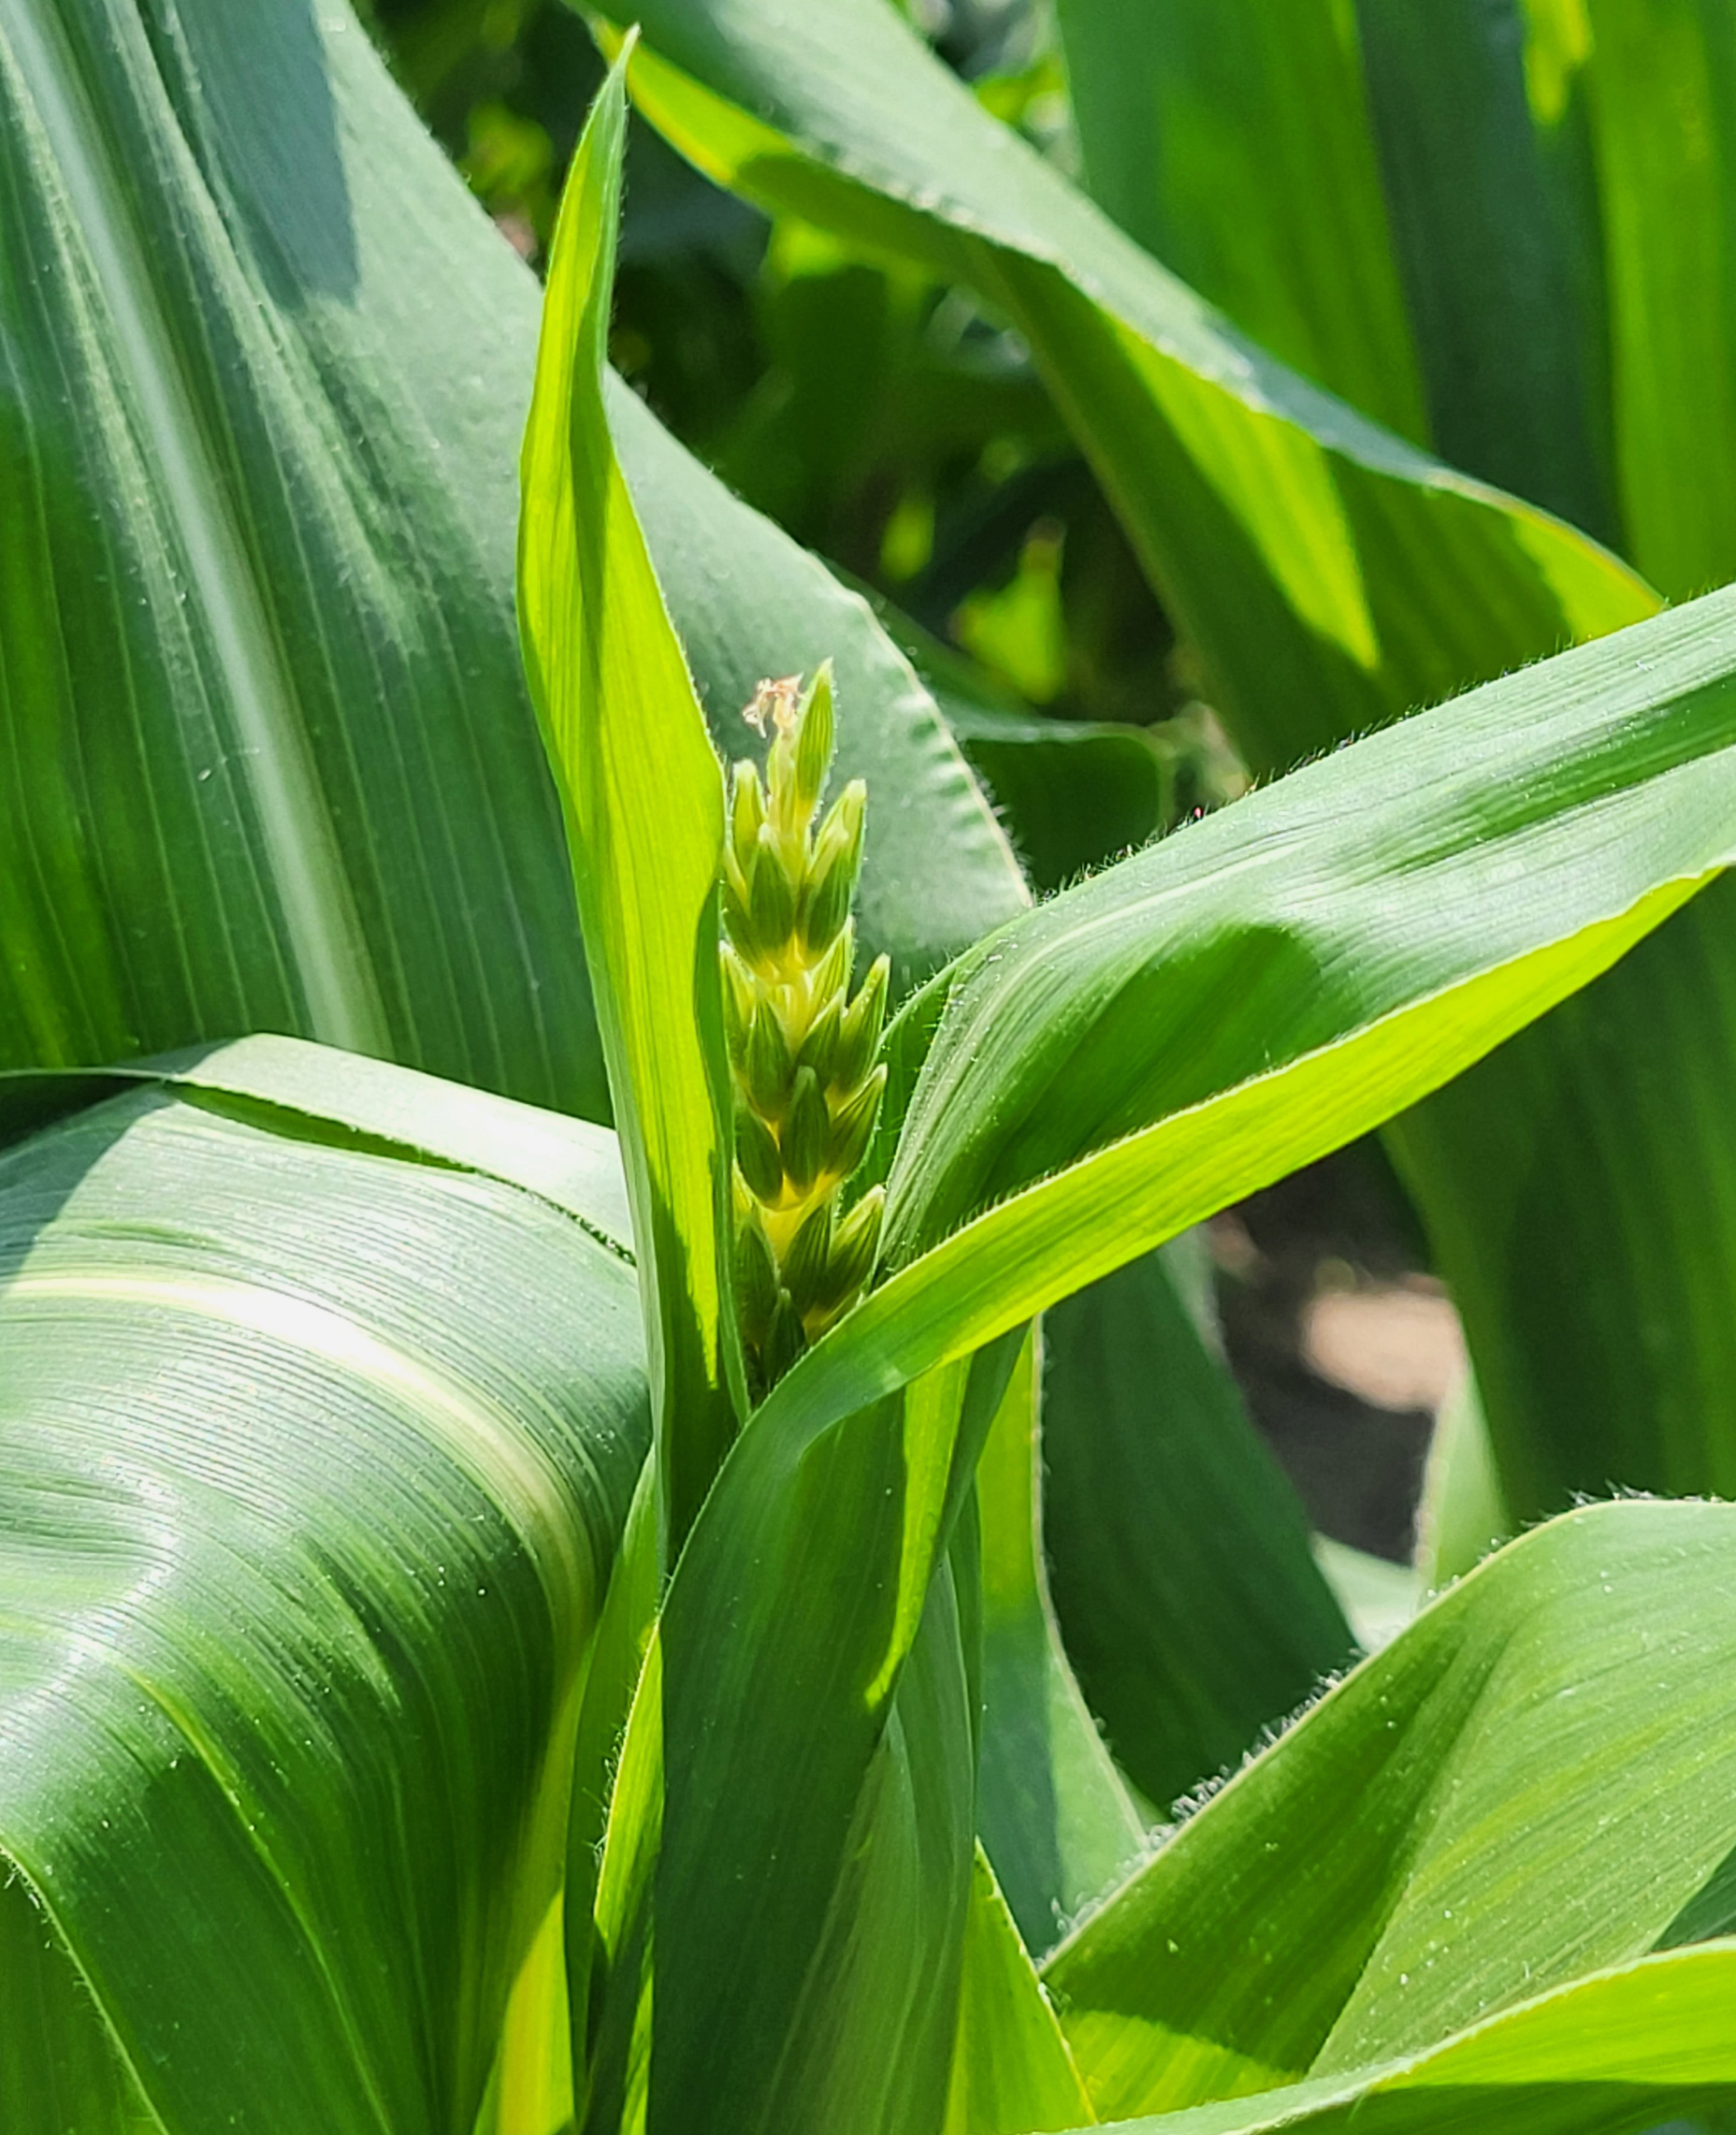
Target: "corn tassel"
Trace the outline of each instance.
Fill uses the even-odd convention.
[[[841,1214],[842,1190],[868,1147],[887,1074],[877,1061],[890,968],[882,955],[851,997],[854,937],[850,908],[861,861],[867,791],[851,780],[817,825],[816,816],[833,748],[832,676],[828,661],[803,694],[796,678],[762,684],[745,717],[772,738],[764,782],[751,762],[734,766],[722,870],[724,1005],[735,1093],[735,1291],[743,1341],[762,1392],[856,1300],[873,1271],[884,1196],[876,1186]]]

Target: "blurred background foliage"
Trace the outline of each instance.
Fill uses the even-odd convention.
[[[955,697],[979,697],[978,713],[1040,710],[1047,719],[1134,728],[1163,773],[1149,784],[1153,821],[1239,792],[1240,771],[1194,691],[1191,665],[1020,342],[957,292],[850,252],[831,236],[793,220],[775,225],[713,186],[634,121],[614,347],[615,361],[669,428],[753,504],[971,664],[949,675]],[[582,19],[558,0],[371,0],[371,23],[399,79],[501,230],[533,265],[542,266],[567,165],[602,67]],[[1074,160],[1049,7],[1038,0],[912,0],[908,10],[987,104],[1066,167]],[[1076,868],[1119,849],[1078,853]]]
[[[745,497],[861,588],[925,678],[1010,830],[1034,888],[1043,893],[1247,789],[1248,776],[1199,688],[1197,663],[1154,596],[1114,515],[1020,341],[961,290],[848,249],[831,234],[791,218],[774,223],[708,182],[634,118],[612,350],[616,366],[677,437]],[[1434,1404],[1351,1382],[1310,1353],[1309,1320],[1322,1297],[1411,1286],[1451,1313],[1429,1274],[1423,1235],[1380,1143],[1370,1138],[1218,1223],[1211,1233],[1224,1339],[1252,1411],[1324,1534],[1406,1561]],[[508,241],[542,270],[568,165],[604,68],[582,17],[561,0],[362,0],[364,16],[402,84]],[[1074,177],[1078,165],[1049,0],[900,0],[904,11],[987,107]]]

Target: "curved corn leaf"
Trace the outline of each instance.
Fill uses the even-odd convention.
[[[19,0],[0,27],[0,720],[8,769],[0,794],[0,1068],[115,1059],[262,1026],[292,1029],[570,1108],[600,1106],[603,1091],[549,782],[524,701],[512,616],[510,430],[495,419],[494,333],[456,363],[498,243],[344,12],[265,0],[238,16],[216,0]]]
[[[1324,0],[1270,16],[1250,5],[1159,0],[1130,12],[1107,0],[1060,0],[1057,13],[1084,182],[1092,197],[1143,247],[1283,361],[1401,435],[1427,443],[1423,390],[1369,124],[1356,10]]]
[[[1068,1653],[1121,1765],[1149,1800],[1165,1807],[1235,1764],[1354,1656],[1355,1640],[1310,1552],[1307,1521],[1289,1484],[1251,1426],[1228,1370],[1204,1343],[1161,1256],[1144,1256],[1046,1314],[1043,1410],[1044,1526],[1056,1606]]]
[[[1021,331],[1172,610],[1206,657],[1214,700],[1232,719],[1245,753],[1267,766],[1652,610],[1656,598],[1615,559],[1547,515],[1445,469],[1274,361],[1138,248],[978,103],[884,0],[839,0],[795,22],[768,0],[648,0],[631,12],[644,32],[629,77],[640,108],[702,170],[752,198],[978,288]]]
[[[976,1720],[967,1688],[969,1592],[955,1582],[948,1546],[1017,1349],[1004,1343],[850,1416],[784,1405],[774,1429],[763,1407],[732,1446],[672,1578],[622,1753],[596,1915],[606,1968],[591,2031],[595,2073],[582,2127],[594,2135],[644,2125],[653,2131],[825,2127],[831,2135],[917,2135],[944,2122],[971,1876]]]
[[[1572,6],[1362,0],[1370,95],[1443,448],[1462,463],[1565,511],[1608,537],[1670,596],[1685,597],[1736,575],[1736,525],[1728,492],[1736,444],[1727,291],[1735,269],[1729,209],[1736,182],[1736,36],[1716,0],[1573,0]]]
[[[1585,229],[1579,184],[1584,112],[1576,109],[1586,18],[1579,6],[1524,7],[1519,0],[1304,2],[1275,25],[1241,2],[1208,9],[1187,0],[1159,0],[1131,21],[1103,0],[1063,0],[1059,15],[1086,181],[1094,197],[1151,251],[1263,343],[1372,416],[1434,447],[1453,464],[1545,506],[1607,541],[1616,533],[1606,447],[1596,224]],[[1528,76],[1549,114],[1527,103]]]
[[[832,785],[861,777],[870,792],[867,840],[854,911],[864,961],[885,951],[893,962],[895,998],[1027,903],[1017,862],[934,702],[930,677],[919,675],[862,598],[765,518],[746,507],[673,441],[639,399],[611,376],[605,397],[614,439],[676,630],[697,682],[716,747],[727,761],[763,756],[766,744],[740,717],[760,679],[833,664],[837,742]]]
[[[255,1036],[150,1063],[81,1072],[24,1071],[0,1074],[0,1147],[104,1097],[156,1083],[293,1135],[476,1173],[523,1188],[571,1215],[619,1257],[631,1260],[630,1219],[615,1136],[598,1126],[496,1097],[479,1105],[468,1088],[400,1068],[283,1037]]]
[[[1588,17],[1584,7],[1520,4],[1416,6],[1410,0],[1367,0],[1359,7],[1371,114],[1392,209],[1393,232],[1421,351],[1437,447],[1454,463],[1544,504],[1621,549],[1667,591],[1679,588],[1656,573],[1657,558],[1625,542],[1612,464],[1604,279],[1580,75]]]
[[[659,1523],[673,1555],[723,1456],[746,1397],[729,1291],[731,1111],[718,969],[718,880],[725,813],[722,779],[615,451],[602,399],[625,135],[625,96],[617,70],[600,92],[571,170],[557,231],[524,459],[519,604],[531,690],[562,792],[579,904],[633,1212],[658,1423]]]
[[[1692,592],[1736,571],[1729,472],[1736,445],[1728,345],[1736,50],[1722,8],[1623,0],[1526,9],[1385,1],[1364,8],[1375,109],[1382,123],[1420,306],[1453,327],[1442,376],[1467,439],[1478,432],[1515,480],[1539,450],[1603,497],[1616,543],[1668,593]],[[1504,1485],[1522,1518],[1613,1484],[1693,1492],[1736,1486],[1736,1358],[1724,1302],[1736,1261],[1736,1151],[1723,1097],[1736,1030],[1730,890],[1724,886],[1670,927],[1607,981],[1402,1125],[1394,1139],[1466,1319]],[[1555,502],[1540,469],[1526,477],[1531,494]]]
[[[1012,692],[999,689],[981,668],[883,603],[876,610],[915,664],[968,762],[990,791],[1033,884],[1041,891],[1059,889],[1106,860],[1144,843],[1168,826],[1173,807],[1173,772],[1161,743],[1148,728],[1112,722],[1068,719],[1036,714]]]
[[[1045,2135],[1048,2130],[1072,2129],[1091,2120],[1091,2103],[985,1854],[977,1848],[964,1943],[958,2037],[954,2049],[945,2135]]]
[[[701,2125],[711,2111],[742,2128],[800,2122],[840,2079],[807,2021],[864,2041],[871,2070],[912,2045],[907,1953],[879,1971],[847,1932],[870,1903],[851,1843],[959,1497],[1007,1366],[973,1353],[1009,1327],[1010,1310],[1051,1302],[1245,1188],[1364,1128],[1594,972],[1686,895],[1729,850],[1736,766],[1730,599],[1719,597],[1393,729],[1226,810],[1005,928],[961,964],[905,1118],[895,1173],[894,1253],[915,1256],[790,1371],[736,1444],[693,1530],[670,1590],[658,1639],[659,1691],[636,1715],[645,1782],[609,1840],[629,1865],[609,1946],[621,2103],[644,2067],[653,2128]],[[944,1963],[962,1858],[957,1856],[907,1891],[926,1903],[920,1973]],[[873,2089],[842,2127],[891,2125],[891,2093]],[[1189,1020],[1190,1003],[1235,1001],[1236,1016]],[[720,1969],[707,1954],[723,1936],[740,1962]],[[1151,1047],[1154,1003],[1176,1039]]]
[[[1231,2101],[1119,2123],[1131,2135],[1258,2135],[1282,2128],[1391,2130],[1394,2135],[1462,2135],[1488,2127],[1522,2126],[1528,2135],[1700,2135],[1728,2128],[1736,2095],[1736,2066],[1725,2042],[1725,2010],[1736,1970],[1736,1953],[1726,1947],[1649,1961],[1585,1981],[1501,2016],[1411,2060],[1305,2082]]]
[[[1656,597],[1587,539],[1400,447],[1238,339],[984,111],[880,0],[839,0],[796,23],[766,0],[656,0],[636,9],[657,49],[635,59],[634,89],[644,110],[701,166],[745,193],[976,287],[1025,334],[1170,606],[1205,654],[1212,694],[1249,760],[1272,767],[1361,731],[1389,709],[1427,701],[1646,612]],[[1461,1300],[1508,1491],[1522,1518],[1559,1506],[1572,1489],[1728,1487],[1732,1427],[1729,1293],[1736,1258],[1736,1156],[1721,1096],[1736,1031],[1726,889],[1716,890],[1582,1002],[1516,1043],[1402,1131],[1402,1154],[1445,1273]],[[1708,477],[1724,421],[1701,456],[1688,412],[1729,397],[1722,298],[1724,127],[1717,100],[1729,39],[1715,9],[1599,0],[1597,6],[1527,8],[1526,89],[1545,123],[1543,179],[1515,179],[1511,211],[1566,247],[1578,312],[1597,320],[1596,264],[1570,232],[1585,228],[1582,117],[1598,94],[1611,98],[1609,162],[1623,168],[1628,199],[1611,253],[1634,298],[1617,332],[1635,441],[1628,487],[1642,486],[1655,533],[1633,551],[1674,590],[1722,574],[1715,540],[1730,483]],[[1515,1180],[1489,1160],[1483,1130],[1517,1108],[1541,1116],[1571,1157]],[[1367,0],[1365,31],[1483,37],[1515,26],[1510,7],[1427,10]],[[1509,196],[1506,178],[1466,177],[1455,159],[1484,145],[1451,125],[1450,213]],[[1554,465],[1570,385],[1552,381],[1550,425],[1511,418]],[[1548,292],[1561,276],[1528,259],[1504,272],[1500,287]],[[1599,1242],[1595,1264],[1553,1282],[1562,1240]],[[1594,26],[1613,60],[1598,88],[1586,65]],[[1455,273],[1468,250],[1405,242]],[[1534,340],[1521,319],[1488,323],[1503,347]],[[1429,122],[1387,121],[1414,143],[1439,132]],[[1429,96],[1453,102],[1439,66],[1421,70]],[[1696,114],[1687,129],[1658,123],[1665,105]],[[1489,308],[1483,283],[1454,305]]]
[[[1175,2128],[1258,2128],[1413,2084],[1441,2093],[1392,2118],[1394,2128],[1457,2128],[1468,2113],[1525,2112],[1526,2128],[1639,2127],[1691,2101],[1695,2086],[1736,2081],[1728,2020],[1729,1949],[1640,1964],[1729,1853],[1736,1824],[1729,1779],[1736,1754],[1721,1685],[1736,1626],[1725,1567],[1736,1523],[1729,1507],[1627,1503],[1570,1514],[1506,1548],[1429,1609],[1212,1800],[1050,1961],[1045,1974],[1100,2116],[1118,2120],[1237,2099]],[[1676,2087],[1637,2099],[1616,2085]]]
[[[1289,98],[1282,138],[1297,152],[1311,130],[1314,174],[1299,181],[1250,114],[1243,55],[1268,51],[1274,32],[1219,7],[1203,43],[1185,0],[1158,0],[1134,32],[1098,0],[1068,0],[1063,13],[1086,168],[1104,201],[1193,211],[1190,267],[1243,326],[1264,329],[1221,263],[1280,245],[1301,197],[1322,213],[1371,114],[1439,450],[1613,541],[1667,593],[1694,593],[1736,571],[1728,472],[1736,445],[1727,350],[1736,47],[1721,7],[1619,0],[1571,6],[1363,0],[1356,12],[1368,94]],[[1395,1141],[1466,1318],[1508,1488],[1526,1517],[1613,1483],[1688,1491],[1736,1488],[1736,1361],[1724,1299],[1736,1256],[1736,1156],[1721,1096],[1735,1038],[1729,890],[1715,891],[1601,984],[1396,1129]],[[1382,272],[1367,250],[1328,257],[1291,245],[1282,284],[1317,336],[1336,331],[1343,311],[1340,260]],[[1185,75],[1186,96],[1161,139],[1129,119],[1152,84]],[[1348,10],[1319,0],[1286,14],[1286,38],[1347,36]],[[1380,410],[1343,375],[1332,381],[1372,413]],[[1241,182],[1208,186],[1229,165]],[[1151,38],[1143,65],[1127,40]]]
[[[363,1044],[442,1073],[597,1115],[608,1102],[554,796],[525,695],[513,617],[514,478],[542,297],[404,103],[345,7],[260,0],[239,18],[213,0],[20,0],[0,34],[0,724],[10,768],[0,788],[0,1068],[118,1059],[268,1026]],[[716,719],[731,724],[758,673],[837,655],[842,759],[896,792],[867,860],[862,931],[914,980],[1017,908],[1016,870],[931,704],[859,602],[680,451],[632,397],[616,389],[611,405],[665,587]]]
[[[1125,724],[1064,720],[976,708],[936,687],[936,694],[951,732],[1000,809],[1033,884],[1042,892],[1061,889],[1107,859],[1141,845],[1168,826],[1170,783],[1168,769],[1147,730]]]
[[[1736,271],[1736,25],[1716,0],[1590,0],[1557,94],[1581,105],[1597,177],[1608,315],[1610,424],[1626,550],[1666,593],[1681,596],[1736,576],[1736,509],[1729,491],[1736,466],[1736,331],[1729,310]]]
[[[470,2128],[495,2059],[508,1989],[549,1911],[563,1863],[571,1719],[585,1650],[649,1433],[633,1274],[604,1231],[620,1194],[596,1131],[549,1119],[546,1146],[571,1145],[529,1187],[489,1175],[482,1153],[510,1137],[523,1109],[369,1063],[351,1102],[352,1060],[261,1040],[193,1067],[187,1082],[139,1082],[0,1154],[0,1823],[7,2012],[0,2055],[0,2117],[7,2127],[167,2129]]]
[[[1527,1033],[1388,1130],[1399,1169],[1428,1212],[1432,1242],[1467,1327],[1502,1492],[1519,1522],[1613,1486],[1688,1494],[1736,1489],[1736,1328],[1724,1305],[1736,1250],[1736,1141],[1722,1097],[1736,1040],[1735,882],[1720,881],[1597,987],[1556,1010],[1550,1033]]]
[[[1097,1733],[1061,1641],[1043,1564],[1042,1466],[1050,1445],[1047,1415],[1038,1433],[1040,1355],[1034,1341],[1015,1368],[979,1458],[976,1480],[981,1539],[982,1738],[978,1759],[977,1824],[995,1880],[994,1903],[1006,1905],[1025,1946],[1039,1954],[1052,1946],[1069,1921],[1120,1881],[1139,1857],[1146,1837],[1142,1821]]]
[[[958,965],[904,1120],[887,1207],[890,1278],[806,1356],[771,1399],[841,1412],[976,1346],[1220,1207],[1389,1117],[1596,975],[1679,905],[1729,857],[1736,761],[1736,595],[1721,594],[1498,683],[1358,743],[1182,831],[1003,929]]]

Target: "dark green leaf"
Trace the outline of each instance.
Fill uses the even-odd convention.
[[[1148,1798],[1162,1808],[1236,1764],[1355,1652],[1348,1624],[1310,1554],[1307,1524],[1290,1486],[1253,1431],[1224,1364],[1207,1348],[1160,1256],[1144,1257],[1047,1314],[1042,1443],[1047,1472],[1044,1525],[1061,1627],[1086,1696],[1104,1723],[1117,1758]]]
[[[1034,1349],[1020,1358],[977,1464],[976,1493],[981,1532],[983,1723],[978,1773],[977,1823],[999,1886],[1025,1945],[1039,1955],[1052,1946],[1068,1923],[1119,1881],[1138,1858],[1145,1837],[1142,1821],[1099,1737],[1061,1641],[1043,1568],[1040,1466],[1049,1444],[1047,1416],[1039,1447],[1037,1361]]]
[[[1057,9],[1085,181],[1093,197],[1143,246],[1286,363],[1419,444],[1427,442],[1418,363],[1392,253],[1387,209],[1369,130],[1355,12],[1324,0],[1303,0],[1275,15],[1249,0],[1152,0],[1134,10],[1107,0],[1062,0]]]
[[[344,12],[265,0],[238,14],[216,0],[98,0],[78,7],[20,0],[0,30],[0,723],[8,769],[0,792],[0,1067],[95,1063],[261,1027],[294,1030],[567,1107],[598,1109],[604,1097],[550,786],[524,700],[511,610],[512,422],[498,383],[527,360],[528,340],[489,311],[491,285],[521,277]]]

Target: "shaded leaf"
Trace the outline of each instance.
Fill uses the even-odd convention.
[[[1042,1557],[1041,1464],[1050,1442],[1047,1416],[1038,1441],[1039,1368],[1035,1343],[1015,1368],[976,1468],[982,1563],[983,1728],[977,1779],[977,1823],[997,1883],[993,1902],[1006,1905],[1026,1945],[1039,1955],[1052,1946],[1068,1922],[1120,1881],[1141,1854],[1144,1824],[1106,1750],[1079,1691],[1051,1606]]]
[[[1310,1553],[1308,1525],[1293,1491],[1252,1427],[1224,1364],[1206,1347],[1160,1256],[1146,1256],[1047,1314],[1044,1388],[1045,1532],[1065,1645],[1119,1761],[1150,1801],[1163,1808],[1237,1762],[1354,1655],[1354,1639]]]
[[[648,0],[629,80],[642,109],[702,170],[761,204],[826,225],[864,249],[913,260],[942,278],[973,285],[1022,333],[1173,613],[1206,658],[1213,695],[1251,758],[1268,766],[1523,661],[1649,613],[1656,598],[1614,559],[1547,516],[1444,468],[1277,363],[1133,243],[971,95],[883,0],[838,0],[819,17],[792,22],[768,1]]]
[[[1369,126],[1355,11],[1319,0],[1270,15],[1254,6],[1162,0],[1129,12],[1106,0],[1062,0],[1057,11],[1085,182],[1094,199],[1150,253],[1285,362],[1413,442],[1427,443],[1421,378],[1393,254],[1387,205]]]

